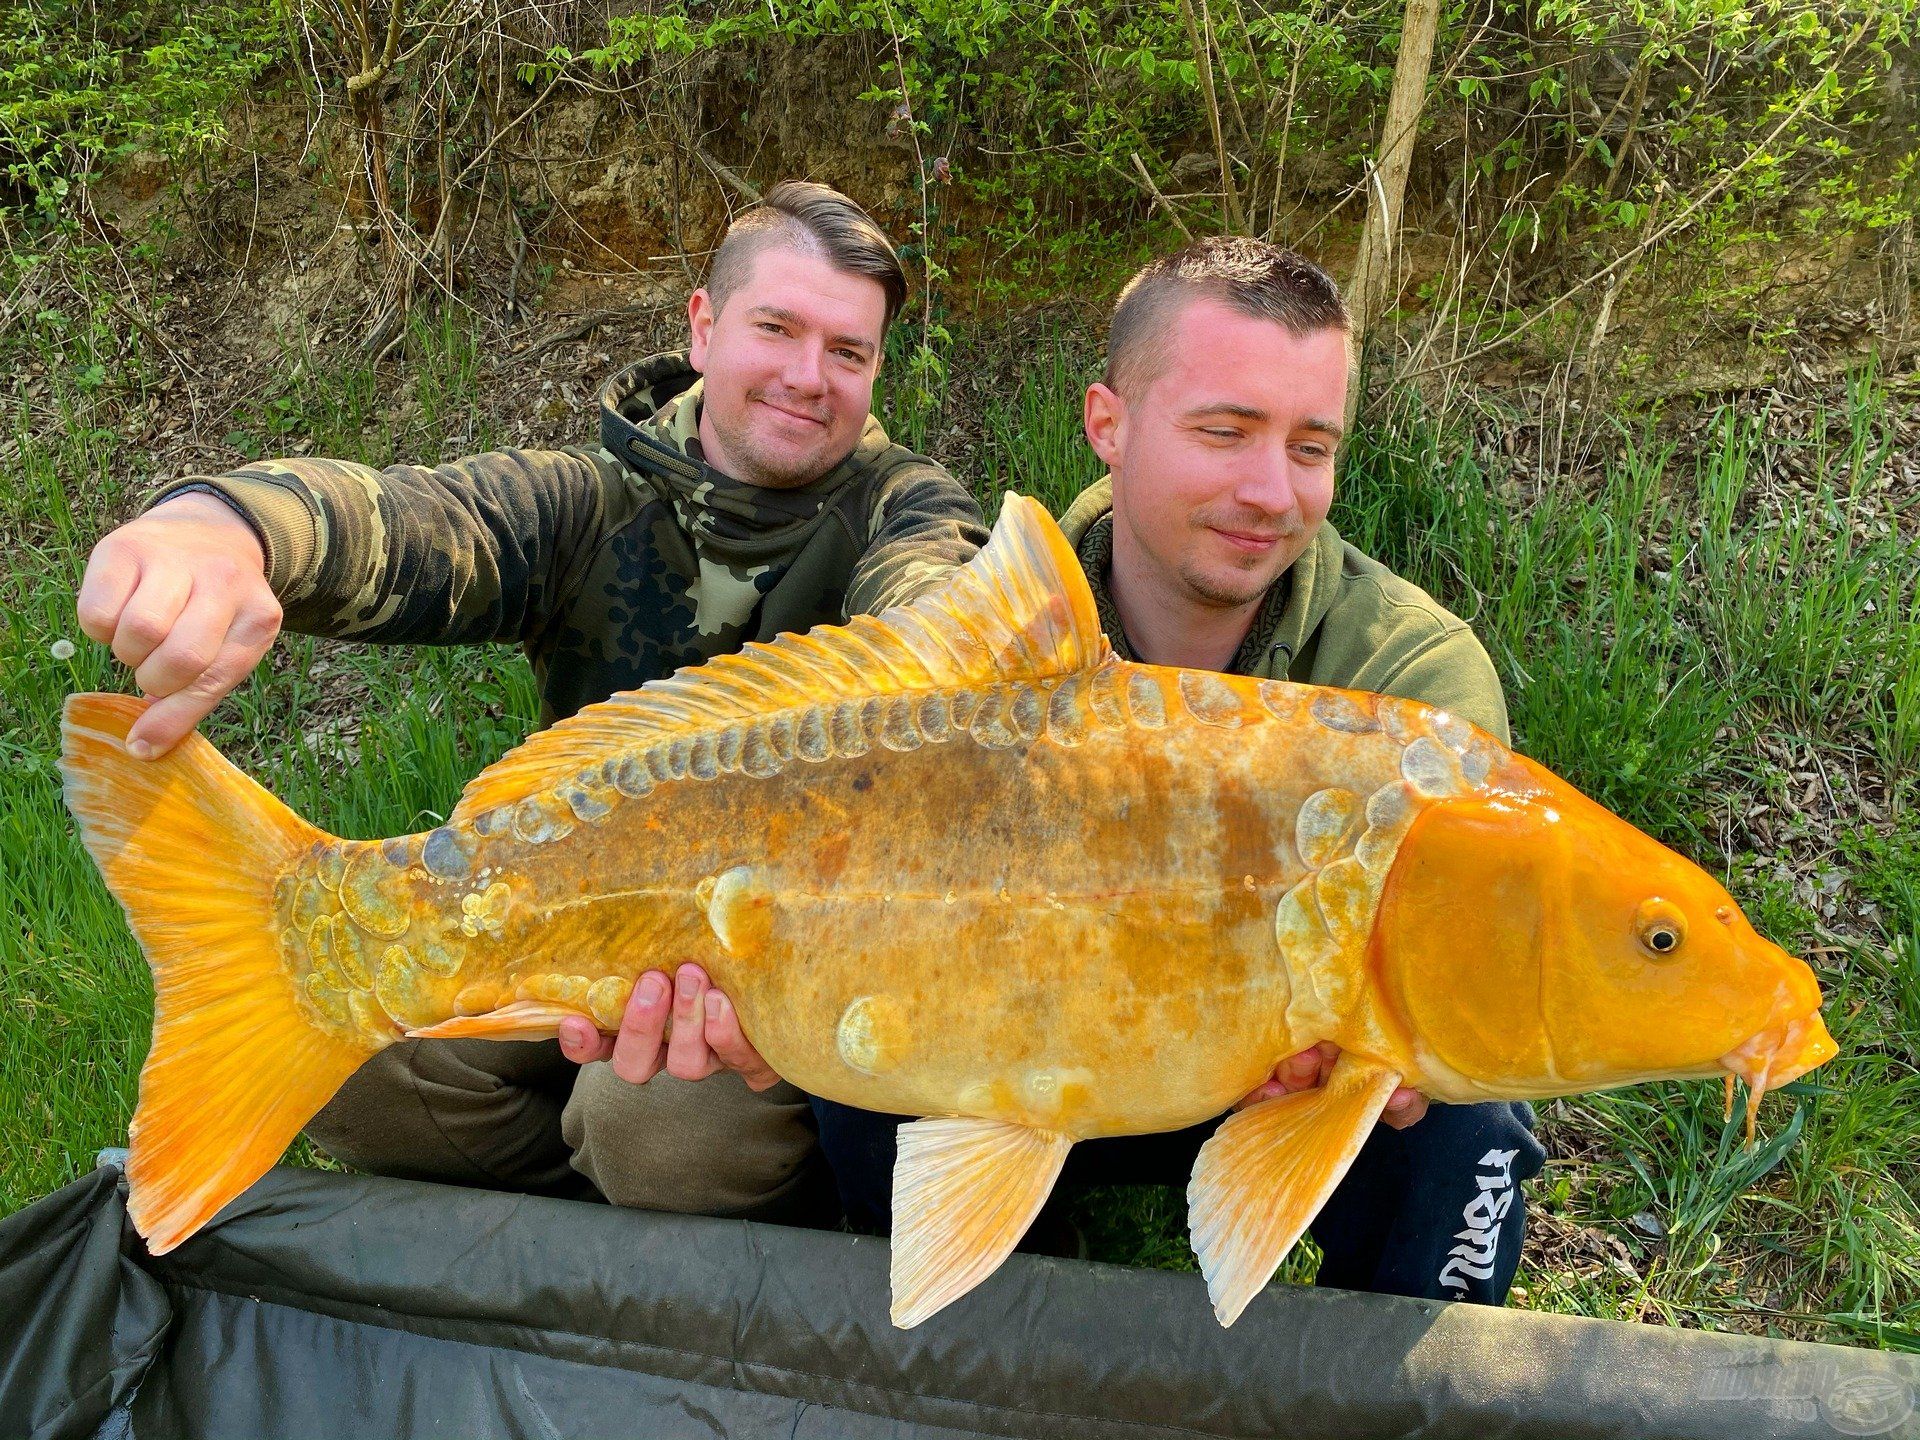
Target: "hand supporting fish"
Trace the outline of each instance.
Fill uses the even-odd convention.
[[[722,992],[713,988],[699,965],[682,964],[671,980],[659,971],[647,971],[634,986],[616,1035],[603,1034],[595,1023],[579,1016],[563,1018],[557,1028],[562,1052],[575,1063],[609,1060],[616,1075],[632,1084],[642,1084],[663,1072],[682,1080],[702,1080],[727,1069],[739,1074],[751,1090],[768,1089],[780,1079],[742,1032],[737,1012]]]
[[[1340,1056],[1339,1047],[1331,1042],[1324,1041],[1280,1062],[1269,1079],[1234,1105],[1236,1111],[1262,1101],[1316,1088],[1327,1083]],[[1428,1108],[1427,1098],[1411,1087],[1401,1086],[1392,1091],[1379,1122],[1393,1129],[1404,1129],[1424,1118]]]
[[[379,842],[344,841],[310,827],[195,737],[160,761],[131,761],[124,740],[144,705],[126,696],[73,696],[63,726],[66,801],[154,969],[157,1018],[130,1140],[130,1215],[157,1253],[181,1243],[278,1159],[293,1136],[370,1054],[404,1037],[551,1038],[572,1019],[618,1029],[641,969],[694,961],[738,1005],[741,1027],[773,1070],[811,1093],[869,1110],[927,1116],[901,1128],[894,1187],[893,1318],[916,1325],[993,1272],[1038,1211],[1077,1139],[1180,1128],[1220,1114],[1303,1049],[1338,1046],[1326,1084],[1239,1109],[1201,1150],[1189,1191],[1195,1248],[1220,1320],[1229,1324],[1274,1273],[1401,1086],[1452,1102],[1546,1097],[1651,1080],[1740,1076],[1750,1103],[1834,1055],[1809,968],[1760,937],[1713,879],[1468,723],[1423,705],[1373,695],[1124,663],[1111,656],[1074,555],[1040,505],[1013,496],[988,547],[943,589],[880,617],[781,638],[584,709],[476,776],[442,828]]]
[[[577,1064],[608,1060],[616,1075],[638,1085],[663,1072],[684,1080],[700,1080],[728,1069],[738,1074],[751,1089],[764,1091],[780,1079],[740,1029],[737,1011],[697,965],[683,963],[671,980],[661,972],[649,971],[635,984],[617,1033],[610,1036],[582,1016],[562,1019],[557,1034],[564,1054]],[[1234,1109],[1325,1084],[1338,1058],[1338,1046],[1323,1042],[1276,1064],[1271,1078],[1235,1104]],[[1402,1130],[1425,1116],[1427,1099],[1409,1087],[1398,1087],[1389,1100],[1379,1123]]]

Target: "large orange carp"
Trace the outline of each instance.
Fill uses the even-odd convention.
[[[900,1131],[892,1267],[895,1323],[915,1325],[992,1273],[1039,1210],[1076,1139],[1180,1128],[1224,1112],[1290,1054],[1327,1039],[1344,1051],[1327,1085],[1242,1109],[1202,1149],[1189,1189],[1194,1245],[1219,1317],[1229,1324],[1264,1284],[1345,1172],[1397,1083],[1449,1102],[1545,1097],[1664,1078],[1741,1077],[1757,1098],[1834,1055],[1810,969],[1758,935],[1716,881],[1468,723],[1416,702],[1115,660],[1072,551],[1039,504],[1011,496],[989,546],[942,590],[878,617],[782,638],[602,702],[536,736],[472,781],[443,828],[386,841],[344,841],[310,827],[194,736],[161,762],[132,761],[122,741],[142,701],[82,694],[67,704],[63,766],[68,804],[154,970],[157,1017],[131,1136],[131,1216],[157,1254],[180,1244],[279,1158],[299,1129],[370,1054],[407,1036],[549,1038],[570,1014],[613,1030],[642,971],[697,960],[735,1001],[746,1032],[777,1072],[809,1092],[861,1108],[926,1116]]]

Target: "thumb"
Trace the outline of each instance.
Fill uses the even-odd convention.
[[[560,1046],[565,1057],[574,1063],[581,1064],[609,1058],[613,1052],[614,1038],[603,1034],[582,1017],[568,1017],[560,1022],[559,1029]]]

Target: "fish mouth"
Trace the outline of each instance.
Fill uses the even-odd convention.
[[[1761,1098],[1769,1089],[1778,1089],[1836,1056],[1838,1048],[1817,1011],[1757,1033],[1718,1062],[1727,1070],[1725,1117],[1731,1120],[1736,1077],[1747,1086],[1746,1141],[1750,1146],[1754,1139],[1757,1111]]]

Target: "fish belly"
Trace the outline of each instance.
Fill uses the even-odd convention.
[[[1272,915],[1294,865],[1243,756],[1198,734],[1187,745],[1162,731],[1157,744],[1119,730],[1078,744],[991,748],[966,739],[903,753],[887,751],[760,782],[766,815],[781,818],[758,845],[742,826],[740,859],[707,894],[715,978],[733,994],[749,1033],[773,1066],[807,1091],[867,1109],[912,1114],[968,1114],[1039,1124],[1084,1136],[1175,1128],[1217,1114],[1273,1064],[1288,980],[1277,959]]]

